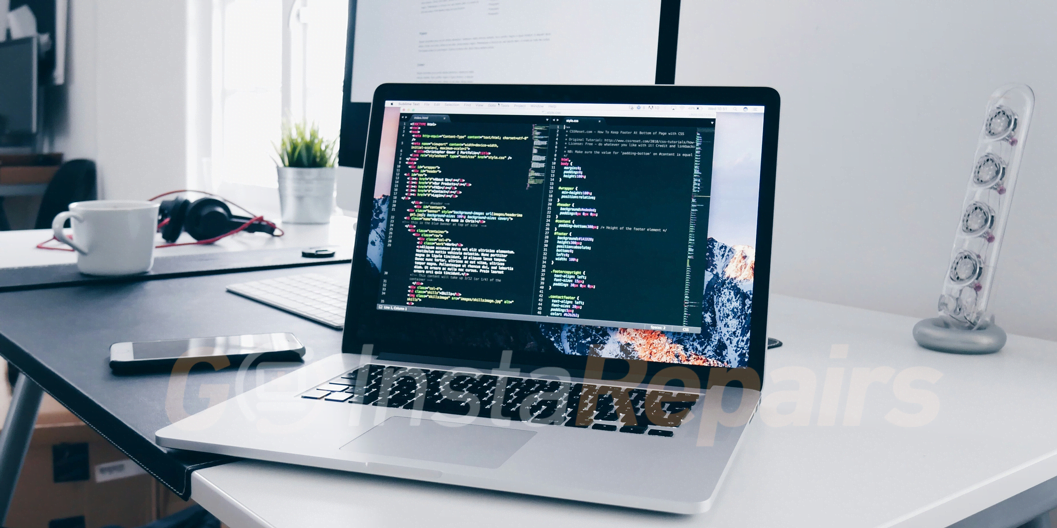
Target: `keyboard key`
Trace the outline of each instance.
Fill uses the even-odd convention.
[[[329,391],[315,389],[309,392],[302,395],[302,398],[310,399],[314,399],[318,400],[328,396],[332,393]]]
[[[602,424],[593,424],[592,429],[608,431],[616,431],[617,429],[616,425]]]
[[[669,430],[655,429],[650,429],[647,434],[651,436],[669,437],[673,437],[673,431]]]
[[[593,422],[593,421],[589,419],[585,421],[587,423],[581,424],[577,423],[577,418],[578,417],[574,416],[566,422],[565,426],[571,427],[582,428],[586,428],[590,426]]]
[[[647,428],[646,426],[624,426],[618,430],[623,433],[642,434],[646,432]]]
[[[332,394],[324,398],[326,401],[345,402],[349,400],[353,395],[349,393],[332,393]]]

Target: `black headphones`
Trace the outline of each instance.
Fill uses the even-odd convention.
[[[175,242],[183,231],[187,232],[190,236],[199,241],[212,239],[234,231],[254,219],[249,217],[233,215],[228,205],[216,198],[204,197],[191,201],[182,197],[162,201],[159,209],[159,223],[164,223],[161,229],[162,238],[169,243]],[[262,232],[274,235],[276,225],[259,219],[245,228],[246,232]]]

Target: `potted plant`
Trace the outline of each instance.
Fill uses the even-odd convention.
[[[278,183],[282,222],[287,223],[328,224],[335,205],[335,180],[336,140],[328,141],[321,137],[317,125],[308,126],[305,122],[292,125],[288,122],[283,125],[280,145],[275,146],[278,157],[277,163]]]

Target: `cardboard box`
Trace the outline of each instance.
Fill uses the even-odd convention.
[[[38,419],[5,525],[9,528],[99,528],[110,525],[134,528],[148,524],[156,518],[156,498],[160,485],[137,465],[49,396],[45,395],[38,415]],[[10,390],[0,390],[0,421],[5,417],[10,403]],[[6,372],[6,362],[0,361],[0,369]]]
[[[58,170],[60,166],[0,166],[0,184],[10,185],[15,184],[44,184],[49,183],[54,175]]]
[[[84,424],[80,423],[37,427],[17,486],[12,505],[5,524],[9,528],[92,528],[115,525],[131,528],[147,525],[155,518],[152,503],[153,479],[140,468]]]
[[[54,175],[62,164],[62,154],[41,154],[37,155],[0,155],[0,184],[10,185],[17,184],[44,184],[49,183]]]

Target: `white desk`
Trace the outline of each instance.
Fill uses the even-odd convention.
[[[155,249],[155,257],[216,252],[274,249],[294,247],[307,247],[333,245],[351,247],[355,237],[355,217],[334,216],[329,224],[316,225],[302,224],[279,225],[285,232],[284,236],[274,237],[259,233],[239,233],[210,245],[194,245]],[[21,230],[0,233],[0,268],[7,268],[64,264],[76,263],[76,254],[72,252],[36,249],[36,245],[52,237],[52,230]],[[191,242],[195,240],[184,232],[177,242]],[[53,241],[48,245],[56,247],[68,247]],[[156,243],[161,244],[165,242],[156,234]]]
[[[674,516],[283,465],[246,461],[196,471],[192,477],[192,497],[233,528],[279,528],[369,526],[593,526],[828,527],[879,526],[926,527],[951,525],[1032,488],[1035,498],[1022,495],[965,522],[974,526],[1016,526],[1053,507],[1057,467],[1057,343],[1012,336],[1003,352],[977,357],[941,354],[920,349],[911,338],[912,318],[782,297],[772,299],[769,333],[785,341],[785,347],[769,351],[763,403],[711,512],[696,516]],[[894,407],[912,415],[923,407],[898,400],[892,385],[910,374],[926,376],[931,372],[941,376],[935,383],[918,380],[910,388],[930,391],[939,399],[934,420],[918,427],[899,427],[884,418]],[[870,372],[889,375],[887,382],[870,384],[863,401],[860,425],[844,425],[846,410],[857,416],[852,378]],[[844,379],[839,391],[825,391],[827,374]],[[805,395],[798,413],[793,402],[798,385]],[[834,426],[819,425],[820,414],[836,416]],[[628,475],[628,485],[635,486],[635,475]]]

